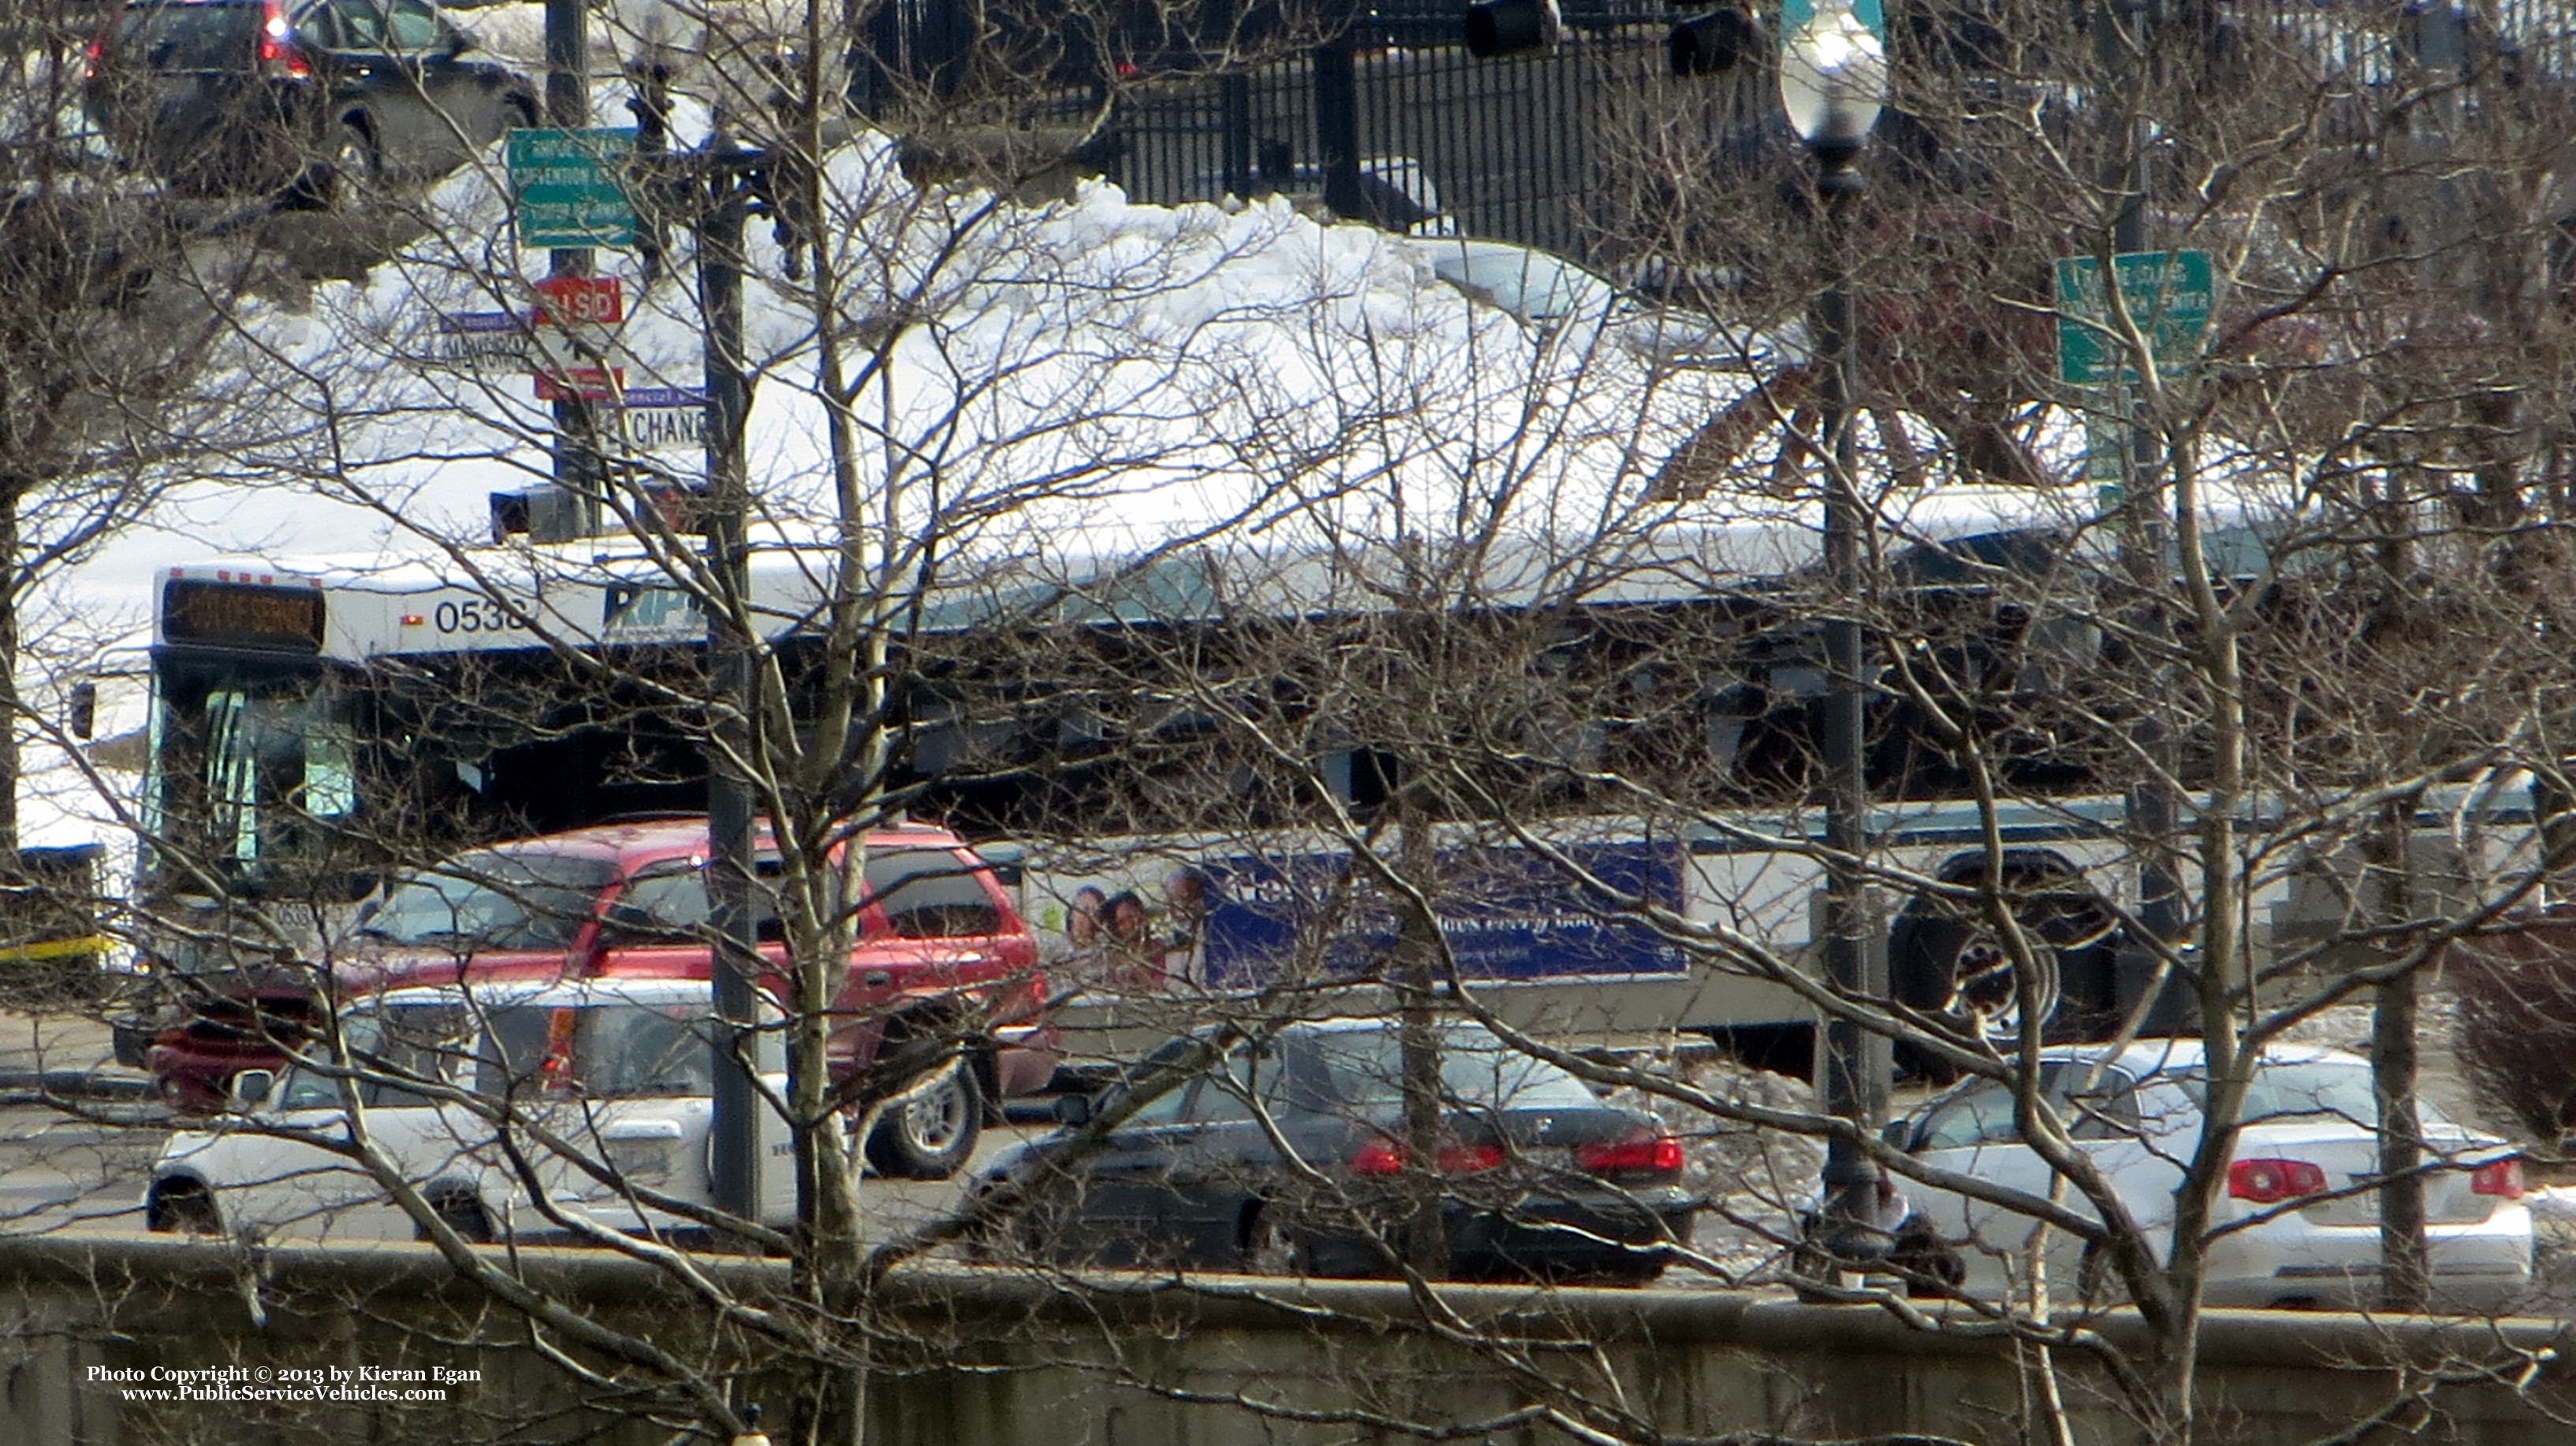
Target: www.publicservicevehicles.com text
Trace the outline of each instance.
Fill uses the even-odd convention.
[[[225,1366],[195,1368],[90,1366],[85,1374],[88,1384],[115,1388],[126,1401],[203,1402],[445,1402],[453,1385],[480,1382],[481,1370],[443,1367],[411,1368],[321,1366],[315,1367]]]

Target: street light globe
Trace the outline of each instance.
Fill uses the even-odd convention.
[[[1882,43],[1845,4],[1816,10],[1784,47],[1780,67],[1781,96],[1789,123],[1804,145],[1820,151],[1856,150],[1876,122],[1886,93],[1888,71]]]

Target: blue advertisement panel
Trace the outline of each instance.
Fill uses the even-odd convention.
[[[1381,973],[1398,939],[1398,911],[1373,878],[1354,873],[1345,854],[1316,854],[1206,859],[1197,870],[1203,902],[1200,982],[1218,989],[1257,987],[1286,977],[1361,978]],[[1435,858],[1434,914],[1462,977],[1483,981],[1534,980],[1603,975],[1677,975],[1688,969],[1681,952],[1640,925],[1614,918],[1608,900],[1584,897],[1554,864],[1523,849],[1446,850]],[[1619,894],[1640,896],[1677,911],[1682,906],[1684,851],[1677,843],[1567,845],[1562,851]]]

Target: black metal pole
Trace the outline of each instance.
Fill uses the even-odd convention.
[[[1858,611],[1862,580],[1861,531],[1864,513],[1855,483],[1854,411],[1857,388],[1857,334],[1850,284],[1849,211],[1865,184],[1856,167],[1859,143],[1815,145],[1823,239],[1832,277],[1816,308],[1817,352],[1824,360],[1818,423],[1829,459],[1824,494],[1824,548],[1831,599],[1824,633],[1827,679],[1824,755],[1827,864],[1824,964],[1829,982],[1846,997],[1885,997],[1883,956],[1870,948],[1865,876],[1859,861],[1867,842],[1869,798],[1865,767],[1863,637]],[[1822,1244],[1839,1262],[1867,1261],[1885,1255],[1889,1243],[1878,1223],[1877,1170],[1857,1142],[1838,1134],[1830,1140],[1821,1178],[1825,1193]],[[1824,1107],[1859,1131],[1873,1130],[1884,1111],[1888,1072],[1886,1043],[1849,1018],[1833,1017],[1824,1024]]]
[[[593,406],[566,377],[565,396],[553,404],[554,440],[552,457],[555,491],[548,520],[531,519],[531,531],[539,540],[556,541],[597,533],[602,469],[594,443],[596,418]],[[583,0],[544,0],[546,63],[545,108],[548,125],[561,129],[577,129],[589,125],[587,14]],[[593,274],[595,262],[591,247],[553,248],[549,258],[549,277],[586,277]],[[571,327],[563,326],[558,334],[571,335]]]
[[[709,489],[706,534],[716,593],[707,618],[715,738],[709,752],[710,904],[717,945],[714,991],[720,1036],[712,1104],[711,1185],[715,1205],[748,1220],[759,1218],[758,1095],[745,1064],[756,1022],[757,920],[754,910],[755,822],[749,785],[736,761],[749,758],[753,639],[734,620],[746,615],[748,482],[743,433],[748,404],[743,335],[744,153],[720,123],[704,154],[707,201],[697,235],[707,401],[705,460]]]

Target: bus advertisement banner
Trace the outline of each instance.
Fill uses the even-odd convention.
[[[1682,975],[1688,970],[1681,952],[1638,923],[1618,919],[1607,899],[1585,898],[1554,864],[1524,849],[1443,850],[1435,856],[1434,912],[1460,976],[1473,981],[1536,981],[1591,976]],[[1399,938],[1399,911],[1373,879],[1353,872],[1347,854],[1314,853],[1207,859],[1196,870],[1201,913],[1200,982],[1213,989],[1254,988],[1276,981],[1304,959],[1327,978],[1383,975]],[[1612,890],[1680,911],[1686,855],[1678,843],[1567,844],[1562,852]]]

